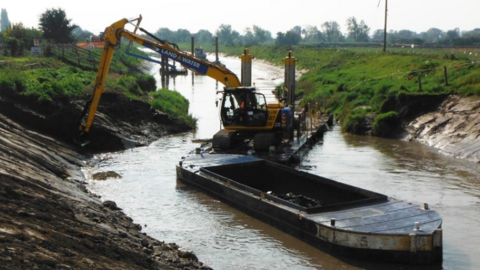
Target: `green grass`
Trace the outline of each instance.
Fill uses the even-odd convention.
[[[17,58],[5,57],[0,62],[0,96],[5,95],[17,94],[36,97],[39,101],[46,100],[54,101],[62,98],[81,97],[86,98],[93,92],[97,72],[83,70],[79,67],[74,66],[51,57],[40,57],[36,58],[26,57]],[[119,57],[111,68],[105,83],[105,91],[121,93],[131,99],[144,101],[153,107],[161,110],[170,116],[192,127],[196,126],[196,120],[188,112],[189,102],[177,92],[162,90],[157,92],[156,81],[153,76],[139,72],[143,63],[139,59],[127,55],[123,52],[116,53]]]
[[[373,129],[376,135],[383,136],[389,136],[394,135],[394,134],[399,123],[399,116],[397,112],[395,111],[390,111],[386,113],[380,114],[376,117],[373,125]]]
[[[93,91],[96,76],[96,72],[86,71],[76,67],[54,61],[48,58],[40,58],[35,60],[37,68],[19,69],[23,64],[24,60],[20,59],[10,60],[6,68],[3,68],[0,74],[0,94],[4,91],[15,91],[21,94],[31,96],[35,96],[40,100],[53,100],[57,98],[79,96],[87,95]],[[148,92],[156,90],[156,82],[153,76],[142,74],[134,73],[126,75],[122,75],[115,73],[110,73],[107,78],[105,85],[106,91],[120,92],[132,99],[141,99],[148,100]]]
[[[0,94],[3,92],[17,92],[24,95],[31,96],[36,96],[40,100],[51,100],[55,98],[64,97],[77,96],[85,94],[92,85],[94,74],[82,70],[75,67],[68,66],[56,61],[51,61],[51,59],[44,59],[40,58],[35,60],[32,64],[30,59],[15,59],[6,60],[7,63],[0,74]]]
[[[152,107],[173,116],[179,120],[187,124],[193,128],[196,126],[196,120],[192,115],[188,113],[189,105],[189,101],[176,91],[172,91],[167,89],[160,89],[160,90],[153,92],[150,95],[154,98],[150,103]]]
[[[392,129],[391,122],[398,123],[386,119],[381,110],[383,103],[390,98],[403,94],[411,95],[420,94],[427,94],[432,95],[450,93],[456,93],[467,96],[480,95],[480,49],[424,49],[400,48],[390,49],[385,53],[379,48],[342,48],[338,47],[334,48],[301,45],[292,47],[292,55],[298,60],[297,69],[309,70],[299,79],[296,85],[297,96],[301,97],[303,104],[316,103],[340,120],[345,131],[354,131],[362,121],[369,117],[377,117],[375,133],[379,134],[388,133],[388,129],[382,132],[381,128]],[[283,65],[282,59],[288,55],[288,48],[279,46],[260,46],[249,48],[250,53],[258,59],[263,59],[277,65]],[[243,48],[221,46],[221,51],[230,55],[238,55],[243,53]],[[447,68],[449,84],[445,86],[444,67]],[[419,84],[421,80],[421,89]]]

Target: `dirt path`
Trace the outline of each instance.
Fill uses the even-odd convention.
[[[0,269],[194,269],[209,268],[203,266],[192,253],[180,250],[176,244],[167,244],[154,239],[141,232],[142,225],[136,224],[118,208],[114,202],[103,202],[85,189],[85,179],[80,169],[85,165],[84,158],[73,146],[57,141],[63,135],[57,130],[52,130],[58,123],[52,123],[62,118],[57,113],[30,109],[27,104],[18,100],[12,105],[12,100],[1,96],[0,101],[0,252]],[[154,127],[153,123],[130,126],[139,128],[144,132],[136,135],[139,140],[147,140],[149,136],[158,136],[176,129],[165,123],[160,131],[161,124],[158,120]],[[122,126],[114,125],[103,128],[119,131]],[[125,135],[129,131],[124,129],[121,134]],[[42,129],[51,135],[43,135]],[[108,114],[104,114],[104,118],[109,119]],[[98,132],[106,137],[106,132]],[[143,108],[131,108],[138,111]],[[151,117],[155,117],[153,111]]]

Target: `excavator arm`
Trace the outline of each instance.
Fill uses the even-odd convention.
[[[88,134],[93,123],[100,99],[103,92],[106,79],[112,59],[115,50],[120,47],[122,37],[139,44],[169,58],[181,63],[184,67],[201,74],[206,75],[218,81],[226,86],[233,87],[241,86],[241,82],[235,74],[228,69],[224,67],[186,53],[171,45],[170,43],[159,40],[154,41],[129,31],[125,29],[125,25],[130,22],[126,19],[121,19],[105,29],[105,43],[94,87],[94,91],[91,97],[87,102],[80,118],[79,133],[73,140],[83,146],[89,143]],[[140,28],[141,31],[151,34]]]
[[[212,63],[207,60],[198,58],[188,53],[182,51],[174,47],[170,44],[166,42],[153,41],[149,39],[131,32],[125,29],[121,29],[118,33],[120,36],[133,41],[162,55],[174,60],[184,66],[184,67],[196,72],[210,77],[218,81],[226,86],[235,87],[241,86],[241,83],[237,76],[231,71],[223,66]],[[146,32],[146,31],[140,28],[140,30]]]

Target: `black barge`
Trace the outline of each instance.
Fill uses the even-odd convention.
[[[178,179],[188,185],[192,185],[249,214],[319,248],[331,250],[350,256],[363,259],[414,264],[433,264],[442,261],[442,218],[436,211],[429,209],[428,205],[419,206],[403,201],[393,200],[384,195],[297,170],[287,166],[250,156],[227,154],[197,154],[182,159],[176,169]]]

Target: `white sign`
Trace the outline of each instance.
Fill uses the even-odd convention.
[[[38,40],[40,39],[34,39],[34,46],[39,46],[40,41]]]
[[[35,56],[43,54],[42,53],[42,48],[40,47],[31,47],[31,56]]]

